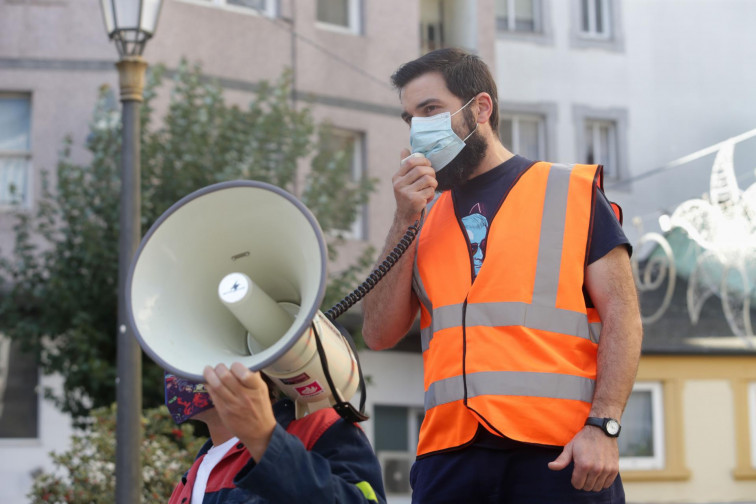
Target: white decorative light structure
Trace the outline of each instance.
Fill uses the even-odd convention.
[[[711,172],[709,192],[699,199],[688,200],[679,205],[665,223],[669,227],[664,236],[657,233],[644,234],[637,246],[638,250],[648,242],[656,244],[657,253],[650,257],[642,271],[637,258],[632,261],[638,291],[646,292],[658,289],[667,278],[668,284],[661,306],[652,313],[643,315],[644,322],[652,323],[659,319],[670,305],[677,272],[688,262],[688,286],[686,297],[689,316],[694,324],[698,322],[705,301],[715,294],[720,298],[725,317],[733,334],[742,337],[750,347],[756,340],[750,315],[751,305],[756,302],[756,191],[755,183],[742,192],[736,180],[733,159],[735,141],[727,141],[719,147]],[[668,239],[675,231],[682,231],[688,240],[686,248],[675,255]]]
[[[163,0],[100,0],[107,34],[115,43],[121,59],[116,65],[119,72],[120,96],[122,104],[122,133],[119,252],[117,351],[117,375],[116,400],[117,404],[116,443],[116,488],[115,503],[120,504],[137,504],[141,502],[142,482],[140,458],[141,438],[142,383],[141,376],[142,368],[141,351],[128,320],[125,297],[125,289],[129,267],[141,239],[140,194],[140,114],[147,64],[141,56],[147,41],[154,35]]]

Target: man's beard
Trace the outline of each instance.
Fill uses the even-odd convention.
[[[475,130],[465,142],[465,146],[456,157],[451,160],[447,165],[436,173],[437,186],[436,191],[442,192],[456,187],[465,183],[481,162],[485,156],[487,149],[487,140],[481,135],[479,131]],[[463,112],[465,121],[468,127],[468,132],[474,130],[476,123],[472,111],[464,110]]]

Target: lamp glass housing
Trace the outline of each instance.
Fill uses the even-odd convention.
[[[154,34],[163,0],[100,0],[105,24],[108,35],[115,42],[121,56],[132,56],[141,55],[147,40]]]

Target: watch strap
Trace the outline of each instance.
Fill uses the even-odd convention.
[[[618,420],[612,418],[592,417],[587,417],[584,425],[589,425],[597,427],[601,429],[607,436],[612,437],[618,437],[621,429],[621,425],[620,425]],[[607,425],[611,422],[616,423],[617,427],[617,432],[610,432]]]

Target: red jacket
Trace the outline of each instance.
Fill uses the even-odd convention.
[[[260,462],[256,464],[243,444],[239,443],[229,451],[212,471],[208,480],[203,504],[256,503],[330,503],[385,503],[380,466],[371,446],[361,428],[344,420],[331,408],[321,409],[298,420],[294,420],[294,403],[286,399],[274,404],[274,412],[278,423],[268,446]],[[169,504],[189,504],[198,466],[213,443],[209,440],[200,451],[191,468],[173,491]]]

